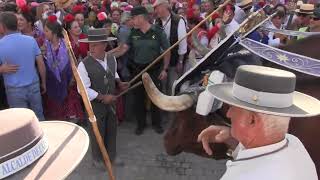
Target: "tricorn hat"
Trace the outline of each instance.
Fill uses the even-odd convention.
[[[1,124],[0,129],[0,179],[6,178],[11,179],[64,179],[75,169],[87,152],[89,144],[89,138],[87,133],[84,129],[77,125],[72,123],[61,121],[43,121],[39,122],[34,112],[28,109],[20,108],[14,108],[0,111],[0,120]]]
[[[315,116],[320,114],[320,101],[308,95],[295,91],[296,77],[294,73],[278,69],[267,67],[252,65],[242,65],[237,70],[236,75],[233,83],[225,83],[213,85],[209,87],[209,91],[219,100],[228,104],[252,111],[279,116],[296,117],[306,117]]]
[[[314,10],[314,5],[312,4],[301,4],[299,8],[294,11],[297,13],[304,14],[308,14],[312,15]]]
[[[113,41],[117,39],[118,38],[113,37],[109,37],[108,34],[107,29],[105,28],[100,28],[94,29],[96,28],[90,28],[88,31],[87,35],[88,37],[84,39],[80,39],[79,42],[89,43],[96,42],[102,42]]]

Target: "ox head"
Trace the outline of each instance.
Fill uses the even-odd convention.
[[[153,103],[161,109],[166,111],[175,112],[175,117],[166,133],[164,137],[164,145],[166,150],[169,155],[176,155],[182,152],[182,151],[196,154],[202,156],[209,157],[203,149],[202,144],[197,142],[197,137],[200,132],[211,124],[213,123],[208,120],[219,118],[213,115],[206,117],[196,114],[192,107],[195,102],[195,98],[191,95],[187,94],[183,94],[178,96],[169,96],[165,95],[159,91],[148,74],[144,73],[142,77],[143,83],[146,91],[149,97]],[[224,144],[211,144],[214,154],[211,156],[216,159],[226,158],[226,154],[227,148]]]

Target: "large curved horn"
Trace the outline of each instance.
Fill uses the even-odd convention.
[[[182,111],[189,108],[194,104],[193,100],[191,96],[186,94],[178,96],[168,96],[160,92],[153,82],[151,78],[148,73],[143,73],[142,78],[143,84],[148,95],[151,100],[155,105],[161,109],[166,111],[177,112]]]

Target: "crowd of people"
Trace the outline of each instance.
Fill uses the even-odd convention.
[[[135,135],[141,135],[146,127],[147,111],[151,113],[152,125],[156,133],[163,133],[162,120],[160,110],[149,102],[143,86],[137,87],[126,96],[119,98],[115,95],[129,87],[128,81],[138,74],[173,44],[180,40],[179,45],[163,56],[163,60],[148,71],[157,87],[167,94],[171,94],[173,83],[185,72],[197,63],[204,55],[195,44],[196,42],[209,49],[215,48],[224,38],[237,30],[242,22],[252,13],[268,5],[270,13],[277,12],[265,26],[275,29],[287,29],[305,32],[320,32],[320,8],[316,2],[312,1],[304,2],[300,1],[274,0],[232,0],[217,13],[211,14],[224,1],[214,0],[205,0],[201,1],[191,0],[127,0],[116,1],[106,0],[102,1],[96,0],[30,0],[0,1],[0,73],[1,77],[0,90],[0,108],[6,108],[23,107],[32,109],[40,120],[50,120],[55,119],[71,121],[81,124],[85,122],[86,114],[73,74],[67,47],[63,31],[67,31],[78,68],[99,123],[100,132],[112,132],[104,136],[108,149],[112,161],[115,157],[115,137],[117,124],[127,118],[136,120],[137,124]],[[285,35],[258,29],[247,36],[252,39],[276,47],[287,44],[292,38]],[[195,38],[189,36],[184,39],[188,32],[205,18],[209,19],[193,32]],[[298,39],[305,38],[299,35]]]

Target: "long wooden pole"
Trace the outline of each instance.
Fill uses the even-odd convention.
[[[139,82],[133,85],[129,88],[125,90],[116,96],[116,98],[118,98],[125,94],[131,90],[141,85],[142,85],[142,81],[139,81]]]
[[[135,81],[144,73],[150,69],[150,68],[156,64],[169,52],[179,44],[182,40],[186,38],[191,34],[204,23],[215,13],[216,13],[222,9],[225,6],[229,3],[230,3],[231,0],[227,0],[214,11],[204,19],[192,29],[183,37],[180,39],[174,44],[165,51],[159,56],[151,63],[144,69],[131,80],[129,82],[130,85]]]
[[[77,87],[79,88],[80,94],[84,103],[85,108],[87,113],[89,117],[89,120],[92,126],[93,131],[99,147],[103,157],[105,166],[108,172],[109,178],[111,180],[115,180],[115,176],[113,175],[111,162],[105,147],[104,142],[99,131],[96,118],[93,111],[91,104],[89,100],[88,95],[78,71],[76,65],[76,58],[72,49],[70,41],[67,32],[63,29],[64,40],[67,47],[73,74],[76,81]]]

